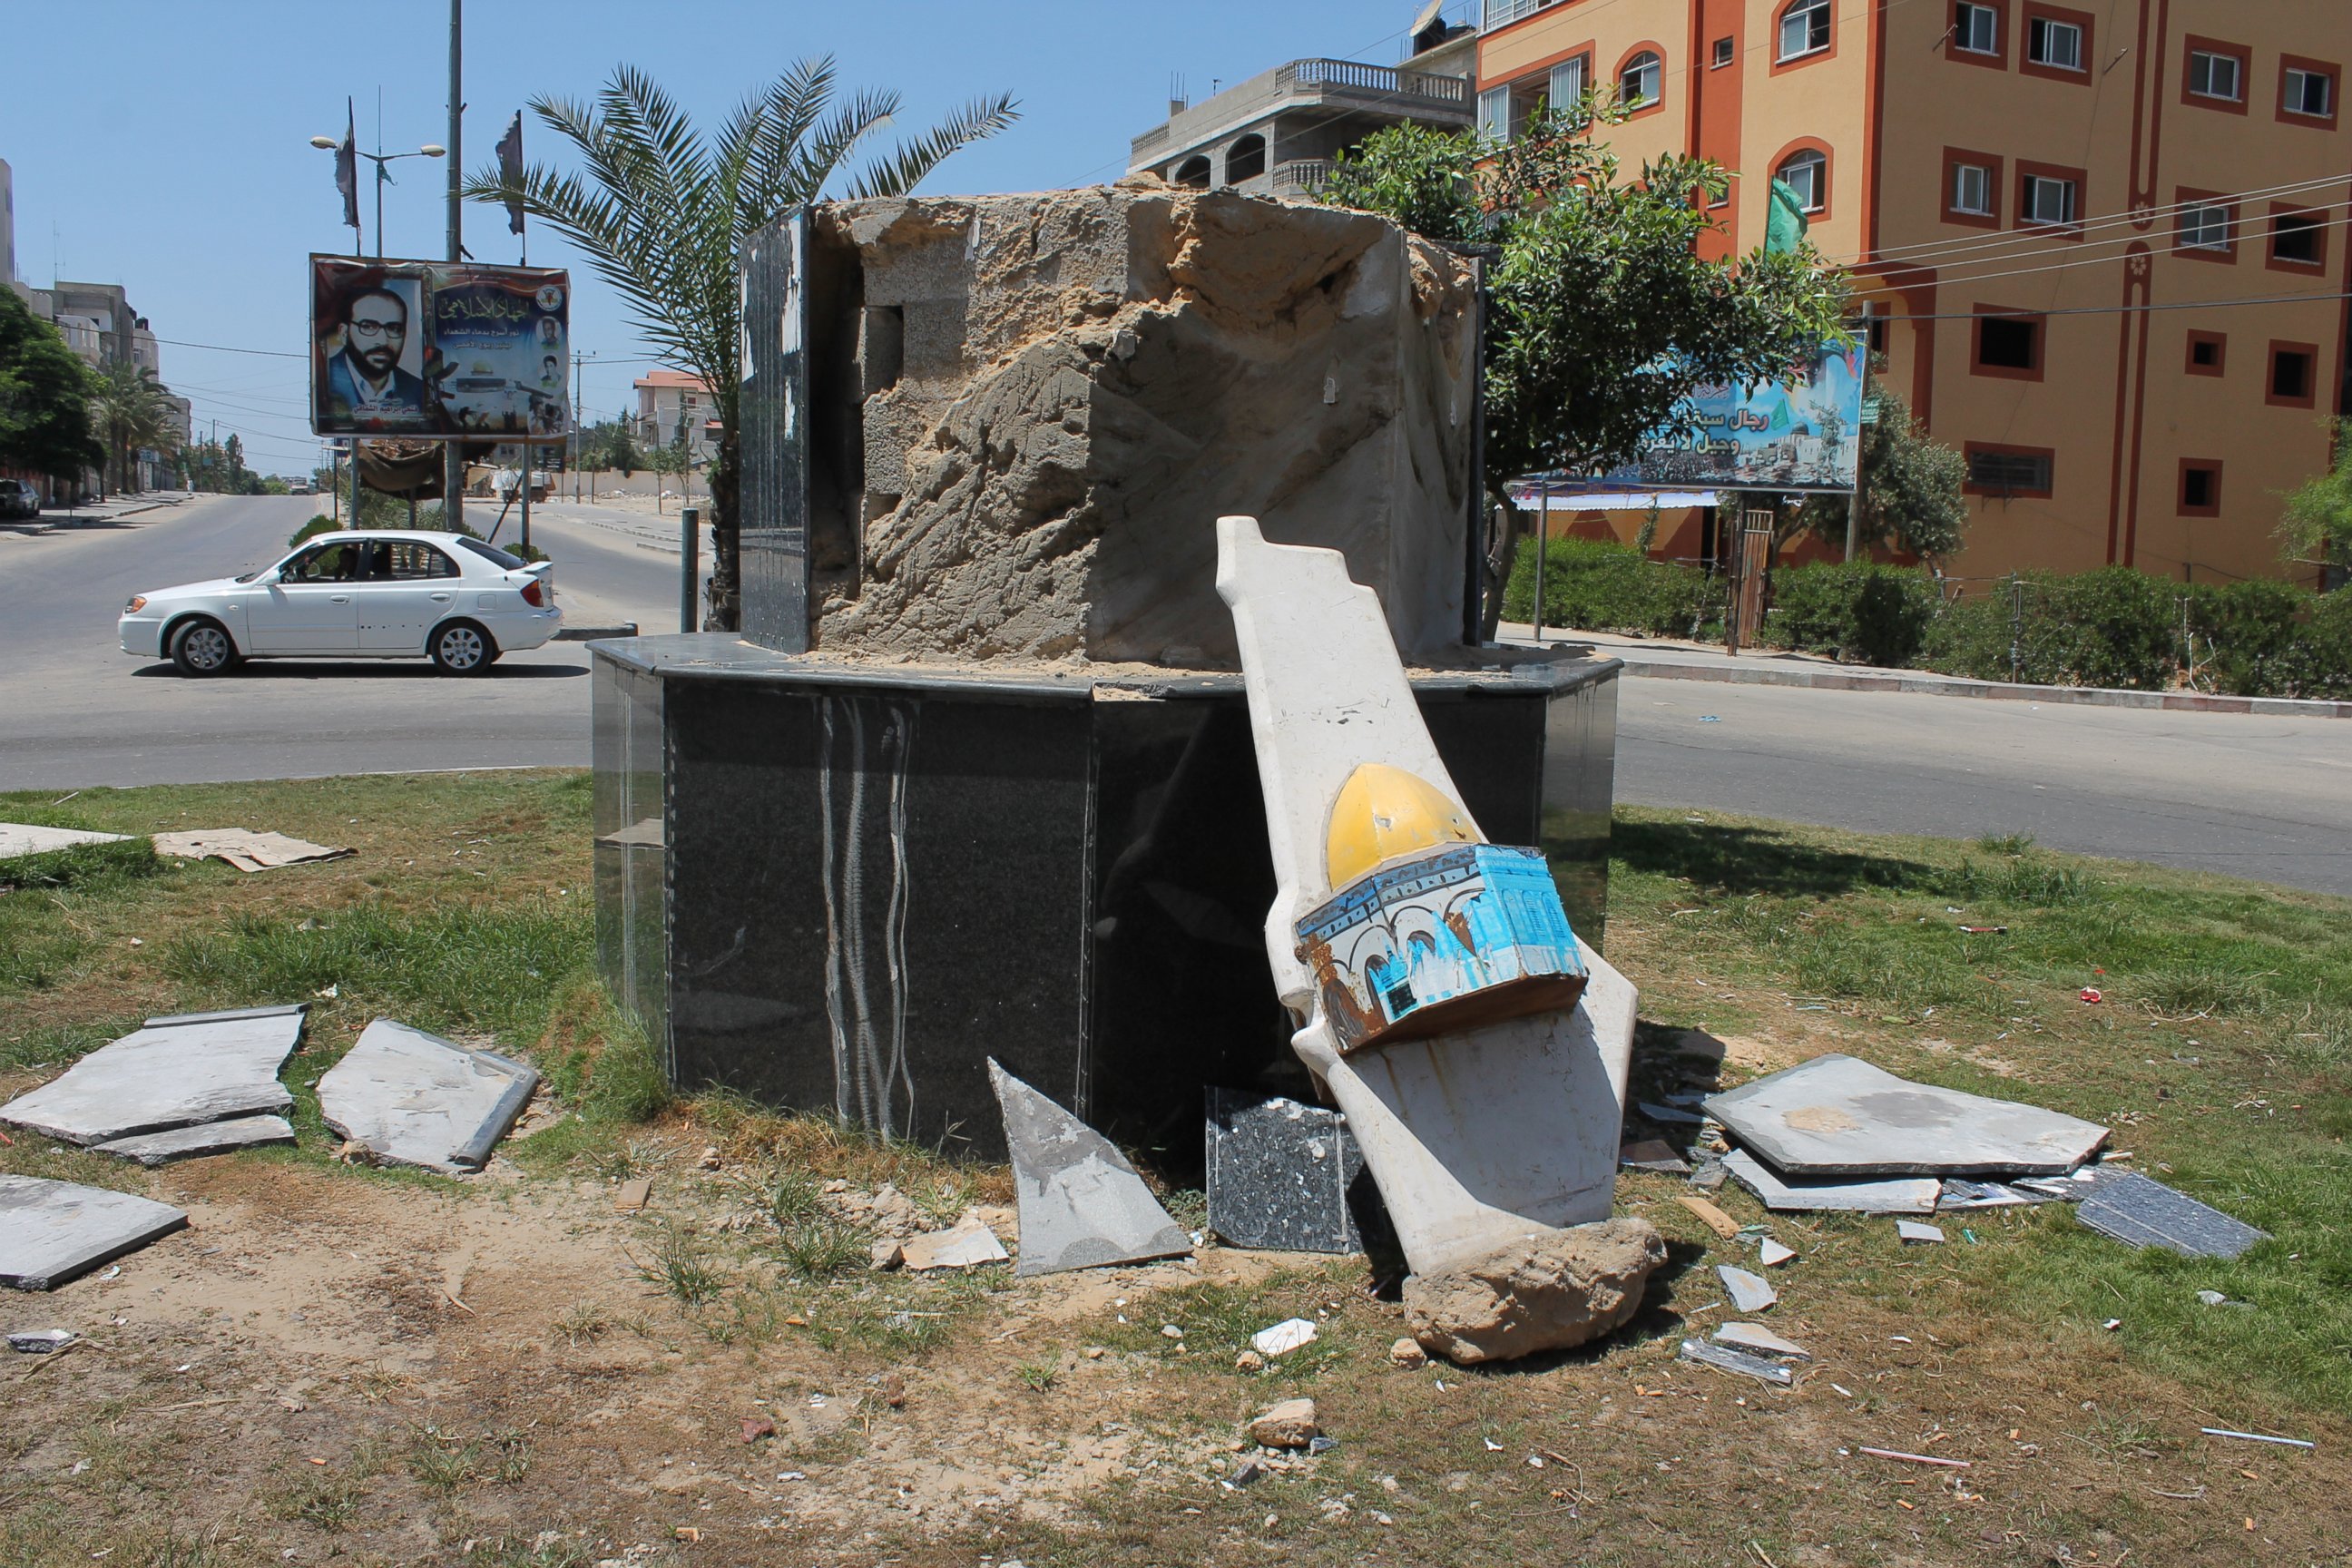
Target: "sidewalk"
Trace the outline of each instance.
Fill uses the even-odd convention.
[[[1622,660],[1624,675],[1661,679],[1858,691],[1892,691],[2042,703],[2121,707],[2180,711],[2352,719],[2352,701],[2227,696],[2182,691],[2156,691],[2014,684],[1924,672],[1845,664],[1820,656],[1778,649],[1751,649],[1728,657],[1721,646],[1546,628],[1542,644],[1554,647],[1578,646]],[[1529,624],[1505,622],[1498,639],[1510,646],[1536,647]]]
[[[112,496],[102,501],[86,502],[73,508],[47,508],[34,519],[20,520],[25,523],[37,525],[40,531],[97,525],[181,505],[197,498],[198,491],[157,491]]]

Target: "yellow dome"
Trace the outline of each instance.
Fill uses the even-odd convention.
[[[1481,843],[1485,837],[1465,809],[1423,778],[1391,765],[1365,763],[1353,772],[1335,799],[1327,837],[1327,869],[1332,888],[1342,887],[1384,862],[1404,854],[1446,843]]]

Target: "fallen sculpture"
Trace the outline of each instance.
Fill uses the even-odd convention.
[[[1251,517],[1220,518],[1217,589],[1234,613],[1278,887],[1265,934],[1278,994],[1299,1023],[1292,1046],[1344,1113],[1386,1203],[1411,1268],[1407,1308],[1423,1346],[1475,1360],[1579,1343],[1630,1317],[1664,1247],[1647,1221],[1622,1219],[1585,1237],[1561,1227],[1597,1225],[1611,1214],[1634,1010],[1633,987],[1570,931],[1538,853],[1486,846],[1423,724],[1375,595],[1350,579],[1339,552],[1268,544]]]
[[[291,1106],[292,1097],[276,1078],[281,1063],[301,1040],[308,1005],[294,1005],[150,1018],[141,1029],[86,1056],[57,1079],[0,1107],[0,1120],[64,1142],[139,1158],[118,1142],[237,1118],[277,1115]]]

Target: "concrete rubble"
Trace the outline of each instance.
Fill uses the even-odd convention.
[[[283,1116],[255,1114],[137,1135],[96,1145],[98,1152],[112,1154],[152,1167],[186,1159],[233,1152],[244,1148],[293,1144],[296,1140],[292,1126]]]
[[[0,1173],[0,1285],[28,1290],[50,1290],[186,1225],[185,1212],[137,1195],[69,1183]]]
[[[1779,1300],[1777,1291],[1767,1280],[1748,1270],[1722,1264],[1716,1270],[1721,1284],[1730,1297],[1735,1309],[1743,1313],[1760,1312],[1772,1307]]]
[[[1014,1274],[1025,1276],[1180,1256],[1192,1252],[1192,1241],[1159,1204],[1128,1160],[1107,1140],[992,1059],[988,1067],[1003,1117],[1017,1194],[1020,1256]]]
[[[257,1116],[274,1118],[292,1105],[291,1094],[277,1080],[279,1067],[302,1038],[308,1005],[294,1005],[150,1018],[141,1029],[84,1057],[57,1079],[0,1107],[0,1121],[62,1141],[139,1159],[144,1155],[118,1144],[129,1139],[142,1142],[172,1130]]]
[[[1548,1350],[1570,1348],[1615,1331],[1639,1311],[1648,1279],[1665,1259],[1664,1240],[1648,1220],[1628,1217],[1533,1235],[1518,1245],[1454,1268],[1417,1272],[1405,1280],[1402,1297],[1409,1328],[1424,1350],[1464,1365],[1514,1358]]]
[[[495,1145],[512,1126],[539,1082],[531,1068],[488,1051],[472,1049],[383,1017],[369,1023],[350,1052],[320,1079],[318,1092],[322,1115],[329,1127],[380,1163],[418,1167],[453,1175],[481,1170]]]
[[[1008,1260],[1009,1255],[993,1230],[975,1213],[967,1212],[954,1227],[912,1237],[898,1246],[900,1262],[907,1270],[914,1272],[949,1268],[969,1268]]]
[[[1250,1439],[1266,1447],[1287,1449],[1307,1448],[1320,1434],[1316,1403],[1312,1398],[1299,1397],[1279,1402],[1254,1417],[1249,1426]]]

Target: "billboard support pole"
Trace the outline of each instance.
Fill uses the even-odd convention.
[[[448,163],[446,233],[446,259],[454,264],[462,260],[462,0],[450,0],[446,142]],[[463,530],[465,460],[461,443],[453,439],[444,445],[443,526],[453,531]]]
[[[1546,559],[1548,549],[1549,520],[1551,483],[1549,478],[1543,481],[1539,494],[1534,570],[1534,602],[1532,613],[1532,637],[1538,647],[1542,647]]]
[[[355,530],[361,526],[361,485],[360,444],[357,436],[349,440],[350,495],[350,518],[345,527]]]
[[[533,450],[527,437],[521,447],[522,460],[520,472],[519,536],[521,554],[528,561],[530,543],[530,531],[532,482]]]

